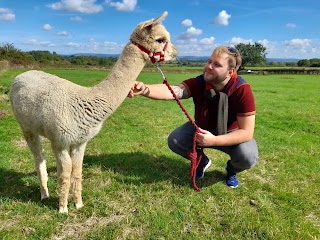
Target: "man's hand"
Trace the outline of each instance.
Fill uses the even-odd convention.
[[[147,89],[147,88],[143,82],[141,82],[135,81],[134,85],[131,88],[127,96],[130,98],[134,97],[134,96],[143,94]]]
[[[206,130],[200,129],[200,132],[197,134],[196,139],[197,144],[202,147],[209,147],[214,145],[214,141],[216,136],[214,135],[210,132]]]

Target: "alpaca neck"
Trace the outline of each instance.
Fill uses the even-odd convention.
[[[130,43],[125,46],[122,53],[109,74],[107,78],[93,88],[96,94],[105,99],[110,103],[110,107],[115,110],[116,106],[117,107],[123,102],[134,83],[136,79],[145,65],[146,61],[143,57],[140,50],[135,46]]]

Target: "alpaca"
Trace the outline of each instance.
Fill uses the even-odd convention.
[[[10,94],[10,99],[14,114],[21,127],[23,134],[34,157],[37,173],[40,183],[41,200],[49,197],[49,192],[47,186],[48,179],[45,160],[41,143],[41,136],[48,138],[56,160],[58,177],[59,203],[59,213],[68,213],[68,197],[70,188],[77,209],[83,207],[82,194],[82,167],[84,154],[87,142],[99,132],[104,122],[117,108],[123,102],[139,74],[147,62],[156,62],[174,60],[177,54],[175,46],[170,43],[170,35],[160,22],[168,13],[164,12],[160,17],[140,23],[130,35],[130,41],[124,48],[119,58],[106,79],[92,87],[83,87],[61,78],[41,71],[31,70],[18,75],[13,82]]]

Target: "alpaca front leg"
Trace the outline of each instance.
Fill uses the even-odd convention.
[[[40,186],[41,200],[42,200],[49,197],[49,193],[47,185],[48,177],[46,166],[46,162],[44,157],[43,150],[40,138],[40,136],[31,132],[27,131],[24,131],[23,133],[29,147],[34,157],[36,170],[37,170],[38,180],[39,178]]]
[[[71,176],[72,176],[71,187],[75,203],[76,208],[78,209],[82,207],[83,207],[82,194],[82,175],[83,159],[86,146],[86,142],[85,144],[78,145],[71,148],[72,171]]]
[[[52,148],[55,154],[57,163],[58,181],[59,203],[59,212],[62,213],[68,213],[68,198],[70,186],[71,175],[72,167],[72,163],[68,150],[64,149],[65,150],[58,150],[53,147],[54,148]]]

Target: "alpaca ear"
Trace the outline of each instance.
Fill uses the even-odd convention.
[[[151,28],[155,25],[161,23],[161,22],[168,14],[168,13],[166,10],[162,15],[155,19],[151,19],[142,23],[141,25],[141,29],[147,27],[151,26],[149,27]]]
[[[163,14],[154,20],[154,24],[159,23],[168,15],[168,12],[166,11],[164,12],[163,13]]]

